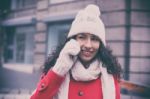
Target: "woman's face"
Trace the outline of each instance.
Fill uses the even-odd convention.
[[[100,46],[100,41],[98,37],[94,35],[87,33],[80,33],[82,34],[78,34],[76,37],[76,39],[79,43],[81,47],[81,50],[79,54],[79,59],[80,57],[81,61],[87,63],[85,62],[90,62],[96,55]]]

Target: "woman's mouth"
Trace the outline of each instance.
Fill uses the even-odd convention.
[[[92,52],[87,51],[83,51],[82,54],[86,57],[91,57],[92,53]]]

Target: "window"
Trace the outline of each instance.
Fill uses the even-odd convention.
[[[71,22],[66,22],[58,23],[60,22],[54,24],[50,24],[49,26],[48,37],[48,50],[47,54],[51,54],[59,45],[64,43],[66,39],[67,35],[69,31]]]
[[[26,37],[25,33],[20,33],[22,34],[16,34],[16,42],[15,40],[16,44],[16,56],[15,54],[16,58],[16,62],[20,63],[24,62],[25,57],[24,59],[25,53],[24,54],[25,50],[25,45]]]
[[[23,8],[27,8],[31,7],[36,6],[36,0],[12,0],[11,5],[11,9],[14,10]]]
[[[50,4],[62,3],[64,2],[75,1],[73,0],[49,0]]]
[[[5,63],[20,63],[31,64],[33,63],[34,47],[34,36],[35,30],[33,26],[20,26],[12,29],[14,30],[12,31],[11,31],[8,29],[6,42],[7,46],[6,44],[4,56]]]

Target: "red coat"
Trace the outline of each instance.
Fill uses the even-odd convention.
[[[69,85],[69,93],[68,95],[69,99],[103,99],[102,92],[101,83],[100,79],[92,80],[94,81],[82,82],[76,81],[71,79]],[[65,78],[58,75],[54,72],[53,71],[49,71],[46,76],[43,77],[39,83],[37,88],[33,95],[32,95],[30,99],[53,99],[52,97],[56,94],[64,79]],[[116,97],[116,99],[120,99],[120,89],[119,84],[116,78],[114,76],[115,80]]]

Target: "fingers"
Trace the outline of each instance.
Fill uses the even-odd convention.
[[[78,54],[80,51],[80,45],[76,40],[72,39],[71,39],[69,43],[69,47],[70,47],[68,50],[70,54],[74,56]]]
[[[80,51],[80,47],[79,43],[75,40],[72,39],[66,43],[64,47],[60,53],[60,54],[52,70],[58,74],[64,76],[67,72],[68,74],[69,69],[70,70],[74,63],[77,59],[76,54],[77,56]]]
[[[78,55],[78,54],[80,51],[80,45],[76,40],[72,39],[71,40],[67,42],[63,50],[61,51],[65,51],[64,52],[69,54],[70,55],[74,55],[72,56]]]

